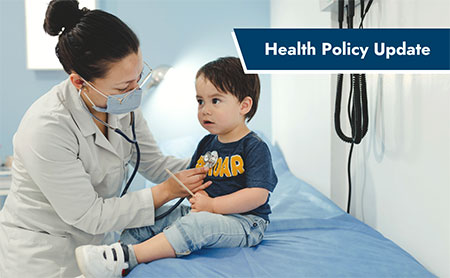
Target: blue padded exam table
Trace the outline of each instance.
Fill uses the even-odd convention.
[[[194,277],[198,278],[203,277],[315,277],[435,277],[408,253],[378,232],[337,207],[334,203],[308,184],[297,178],[290,172],[279,148],[268,143],[271,151],[274,167],[279,179],[278,184],[270,199],[272,210],[270,225],[261,244],[253,248],[238,248],[204,249],[185,257],[164,259],[145,264],[138,265],[127,277]],[[196,146],[198,140],[191,138],[184,138],[161,144],[163,152],[183,157],[190,157]]]

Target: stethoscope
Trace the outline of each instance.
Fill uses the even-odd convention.
[[[218,158],[218,152],[216,151],[211,151],[213,152],[208,151],[204,156],[203,159],[205,163],[205,165],[203,166],[210,168],[210,169],[214,167],[214,166],[217,162]]]
[[[131,121],[131,125],[132,129],[133,139],[129,138],[123,131],[118,128],[114,127],[100,119],[89,111],[86,107],[85,107],[88,111],[96,120],[100,122],[107,127],[111,129],[121,136],[127,141],[130,143],[135,145],[137,154],[135,167],[122,192],[119,197],[121,197],[126,194],[129,187],[134,179],[139,167],[140,161],[140,150],[139,145],[136,138],[135,127],[135,116],[134,111],[130,111]]]
[[[126,193],[134,178],[138,170],[138,169],[140,162],[140,150],[139,145],[136,138],[135,127],[135,116],[134,111],[130,111],[131,121],[131,125],[132,129],[133,139],[129,138],[123,131],[116,127],[111,126],[110,124],[102,120],[96,116],[89,110],[84,102],[80,96],[80,101],[82,105],[83,108],[93,117],[98,121],[108,128],[112,130],[118,134],[130,143],[135,145],[136,149],[137,156],[136,160],[136,164],[132,173],[125,186],[123,191],[120,195],[121,198]]]
[[[205,164],[204,166],[210,168],[210,169],[214,167],[214,166],[217,162],[218,158],[218,152],[216,151],[207,151],[203,157]],[[184,200],[185,198],[183,197],[178,200],[175,204],[166,211],[160,215],[156,216],[155,217],[155,221],[159,220],[165,217],[178,207]]]
[[[134,179],[139,167],[140,161],[140,150],[139,145],[136,138],[135,127],[135,116],[134,111],[130,112],[131,120],[131,125],[132,129],[133,139],[129,138],[123,131],[118,128],[114,127],[100,119],[89,111],[85,105],[82,106],[98,121],[107,127],[111,129],[121,136],[130,143],[135,145],[137,154],[135,167],[122,192],[120,195],[120,197],[124,196],[129,188],[129,187]],[[203,159],[205,163],[205,167],[212,169],[217,162],[218,158],[218,151],[209,151],[204,155]],[[165,217],[178,207],[182,203],[185,198],[180,198],[174,205],[165,212],[160,215],[155,216],[155,221],[159,220]]]
[[[131,118],[131,123],[132,129],[133,139],[129,138],[123,131],[118,128],[116,128],[105,122],[100,119],[93,114],[89,111],[88,111],[93,117],[107,127],[113,130],[127,141],[130,143],[135,145],[137,154],[136,163],[132,174],[125,185],[124,189],[120,195],[121,198],[126,194],[138,170],[140,162],[140,151],[135,132],[135,118],[134,111],[130,112]],[[169,214],[180,205],[184,198],[180,198],[178,202],[174,205],[167,211],[162,214],[155,217],[155,221],[159,220],[165,217]]]

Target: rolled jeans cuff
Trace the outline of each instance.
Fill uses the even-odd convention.
[[[191,253],[191,248],[190,248],[193,244],[191,239],[187,236],[187,234],[181,225],[177,223],[174,224],[167,228],[163,231],[166,238],[171,245],[174,250],[177,257],[180,257],[188,255]]]

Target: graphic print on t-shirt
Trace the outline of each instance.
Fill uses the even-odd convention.
[[[243,158],[239,155],[233,155],[231,156],[225,156],[225,158],[219,157],[216,163],[213,168],[208,171],[208,176],[221,177],[225,176],[228,177],[234,177],[245,172]],[[203,167],[205,164],[204,159],[204,155],[201,155],[199,158],[195,167],[198,168]]]

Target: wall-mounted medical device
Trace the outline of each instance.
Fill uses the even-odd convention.
[[[345,134],[341,128],[342,92],[343,90],[344,74],[337,74],[336,98],[334,118],[336,134],[344,141],[351,144],[349,152],[347,167],[348,183],[348,189],[347,212],[350,213],[351,195],[352,184],[351,183],[351,161],[354,144],[359,144],[368,131],[369,118],[368,114],[367,93],[366,78],[365,74],[350,74],[350,89],[347,104],[347,116],[350,128],[350,134]],[[336,12],[338,15],[338,22],[340,30],[344,28],[344,21],[346,21],[346,26],[349,30],[354,28],[353,24],[357,5],[360,12],[360,20],[359,29],[363,29],[363,21],[374,0],[320,0],[320,4],[322,11]]]
[[[319,0],[320,6],[321,11],[324,11],[338,13],[339,0]],[[355,7],[360,5],[361,1],[359,0],[355,0],[354,2]],[[344,0],[344,5],[348,5],[349,0]]]

